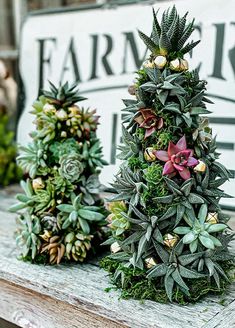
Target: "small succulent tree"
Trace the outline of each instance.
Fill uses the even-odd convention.
[[[184,55],[193,49],[199,42],[187,41],[193,31],[193,21],[187,24],[186,19],[187,13],[181,18],[174,7],[163,13],[161,23],[153,10],[154,23],[151,38],[139,31],[141,38],[151,53],[139,71],[135,85],[129,88],[129,92],[136,96],[136,100],[124,100],[125,108],[125,116],[123,128],[123,143],[119,157],[123,161],[113,186],[118,194],[113,197],[109,206],[110,214],[108,218],[112,236],[105,244],[111,244],[112,255],[102,260],[101,265],[113,275],[114,282],[123,289],[123,295],[163,301],[170,300],[181,302],[193,300],[210,291],[219,291],[230,281],[226,273],[232,257],[228,250],[228,244],[232,237],[227,228],[228,217],[222,213],[219,203],[221,197],[228,197],[220,187],[229,177],[229,172],[217,159],[216,145],[207,121],[203,116],[210,113],[205,105],[211,101],[205,96],[206,82],[200,79],[197,71],[190,71]]]
[[[85,109],[76,105],[77,101],[85,100],[78,93],[76,83],[70,87],[67,83],[57,88],[50,82],[51,90],[42,92],[38,100],[34,102],[32,114],[36,116],[35,122],[36,130],[30,134],[33,140],[27,147],[23,146],[19,147],[18,163],[29,176],[28,181],[22,181],[21,185],[25,193],[16,195],[19,203],[11,207],[11,211],[20,213],[17,220],[18,226],[16,237],[17,244],[22,250],[22,257],[31,260],[38,262],[44,261],[53,264],[71,260],[83,262],[87,256],[88,251],[98,245],[103,237],[102,227],[105,223],[105,210],[102,201],[99,196],[100,184],[98,177],[101,167],[106,163],[102,158],[102,149],[96,135],[96,131],[99,117],[95,115],[95,110]]]
[[[17,182],[21,179],[22,175],[21,169],[17,166],[16,161],[17,150],[14,139],[14,132],[8,128],[9,118],[7,114],[6,108],[0,104],[0,187],[5,187],[12,183]]]

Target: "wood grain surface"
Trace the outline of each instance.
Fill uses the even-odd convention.
[[[180,306],[175,304],[161,304],[149,301],[143,303],[133,300],[120,300],[120,292],[113,290],[107,293],[104,289],[111,286],[106,273],[94,264],[77,264],[53,266],[34,265],[17,260],[17,253],[13,236],[15,225],[15,215],[6,212],[9,205],[13,203],[14,189],[10,196],[6,191],[0,193],[0,317],[23,328],[69,328],[73,327],[80,328],[104,327],[113,328],[119,327],[148,328],[222,328],[235,327],[235,318],[234,314],[235,306],[235,288],[233,284],[228,293],[218,297],[208,297],[195,305]]]

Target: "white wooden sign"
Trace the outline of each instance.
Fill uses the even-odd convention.
[[[32,123],[33,117],[29,113],[33,100],[37,97],[39,88],[47,88],[49,79],[56,84],[60,82],[80,80],[80,89],[89,99],[83,104],[96,108],[101,118],[98,134],[103,144],[105,159],[111,164],[103,169],[101,177],[102,182],[106,185],[113,180],[113,175],[117,172],[119,163],[115,160],[116,148],[120,141],[121,129],[121,110],[123,106],[121,99],[130,97],[127,92],[127,87],[134,81],[134,72],[140,67],[145,55],[145,48],[137,33],[137,28],[150,35],[152,22],[152,11],[150,5],[139,4],[108,8],[98,8],[86,10],[69,11],[34,15],[29,16],[24,24],[22,29],[20,55],[20,70],[25,92],[25,99],[24,110],[19,121],[18,134],[18,141],[25,144],[30,140],[28,133],[35,128]],[[192,55],[189,59],[191,68],[200,67],[200,76],[208,81],[208,94],[215,104],[208,109],[213,111],[211,121],[214,132],[217,136],[218,146],[221,153],[221,160],[234,174],[235,170],[235,18],[235,0],[225,0],[180,0],[175,3],[182,14],[188,9],[190,18],[196,17],[193,39],[202,39],[200,44],[194,49]],[[235,195],[235,178],[225,185],[226,192]],[[155,8],[161,6],[161,11],[176,2],[169,1],[162,3],[156,3]],[[235,206],[234,200],[224,199],[222,203],[228,207]]]

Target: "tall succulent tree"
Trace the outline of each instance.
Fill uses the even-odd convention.
[[[163,13],[161,23],[153,10],[153,29],[150,37],[139,31],[140,36],[151,53],[139,71],[135,85],[128,89],[137,100],[125,100],[123,134],[120,157],[123,161],[113,186],[118,193],[111,200],[109,208],[111,212],[108,219],[113,236],[105,243],[111,245],[112,255],[102,261],[102,266],[112,272],[115,282],[125,288],[133,288],[136,281],[136,291],[141,283],[141,279],[150,279],[145,291],[141,290],[141,297],[149,297],[148,289],[150,282],[154,290],[164,290],[170,301],[176,299],[175,295],[180,291],[188,300],[192,296],[195,279],[206,279],[206,285],[220,288],[221,280],[228,280],[224,267],[233,258],[228,250],[228,244],[232,237],[227,230],[227,216],[222,213],[219,203],[221,197],[230,197],[219,188],[229,177],[229,171],[219,162],[214,139],[204,115],[211,113],[206,108],[206,103],[212,103],[205,95],[206,82],[200,79],[197,71],[190,71],[184,55],[193,49],[200,42],[187,42],[193,30],[193,22],[186,23],[186,15],[180,17],[175,7]],[[137,296],[137,291],[131,295]]]
[[[79,107],[75,103],[85,99],[78,94],[76,83],[70,87],[67,83],[57,88],[50,82],[50,91],[43,91],[42,95],[34,102],[32,114],[36,116],[35,120],[36,130],[31,133],[32,141],[28,146],[19,146],[18,162],[28,176],[28,180],[20,182],[25,193],[16,196],[19,202],[9,209],[14,212],[20,212],[16,234],[16,242],[21,249],[23,258],[35,261],[43,261],[52,264],[58,264],[62,261],[84,261],[89,251],[99,244],[103,237],[103,227],[105,223],[105,210],[102,201],[99,196],[100,189],[99,176],[100,168],[106,163],[102,157],[102,148],[96,136],[96,131],[99,117],[95,115],[95,111]]]

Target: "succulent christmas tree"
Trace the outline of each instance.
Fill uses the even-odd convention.
[[[14,132],[9,130],[8,126],[9,120],[5,107],[0,104],[0,186],[4,187],[12,183],[17,182],[21,179],[22,175],[21,169],[17,166],[16,162],[16,158],[17,152],[15,143],[14,138]]]
[[[146,298],[159,301],[174,300],[182,303],[191,300],[195,300],[207,292],[223,290],[229,282],[228,270],[232,264],[232,256],[228,250],[228,244],[232,238],[227,226],[228,216],[222,213],[219,203],[221,197],[230,197],[221,190],[221,186],[229,177],[229,171],[217,160],[219,155],[216,151],[216,144],[207,120],[204,116],[210,113],[206,108],[206,104],[211,102],[205,95],[206,81],[200,80],[198,71],[190,71],[184,55],[193,49],[199,42],[187,42],[193,31],[193,21],[187,24],[186,14],[181,18],[174,7],[163,13],[160,23],[154,10],[153,30],[150,37],[141,32],[138,33],[151,53],[139,71],[135,85],[129,88],[129,92],[136,96],[136,100],[124,100],[125,108],[125,117],[123,127],[123,143],[119,157],[123,162],[112,186],[119,193],[111,199],[109,207],[111,213],[108,218],[112,236],[105,244],[111,244],[112,254],[101,261],[101,266],[110,272],[116,285],[122,288],[124,297]]]
[[[16,196],[19,202],[9,210],[20,213],[17,220],[18,226],[16,233],[16,242],[22,250],[22,257],[37,262],[45,261],[53,264],[71,260],[83,262],[86,258],[89,251],[98,246],[103,237],[103,227],[105,223],[105,210],[102,201],[99,196],[100,183],[98,178],[101,167],[106,163],[102,158],[102,148],[96,135],[96,131],[99,117],[95,115],[95,110],[85,109],[76,105],[77,102],[86,99],[79,96],[76,83],[71,87],[67,83],[57,88],[50,82],[50,92],[44,90],[38,100],[34,102],[32,112],[36,117],[35,122],[36,130],[30,134],[33,140],[27,147],[23,146],[19,147],[18,163],[29,176],[26,182],[22,180],[21,185],[25,193]]]

